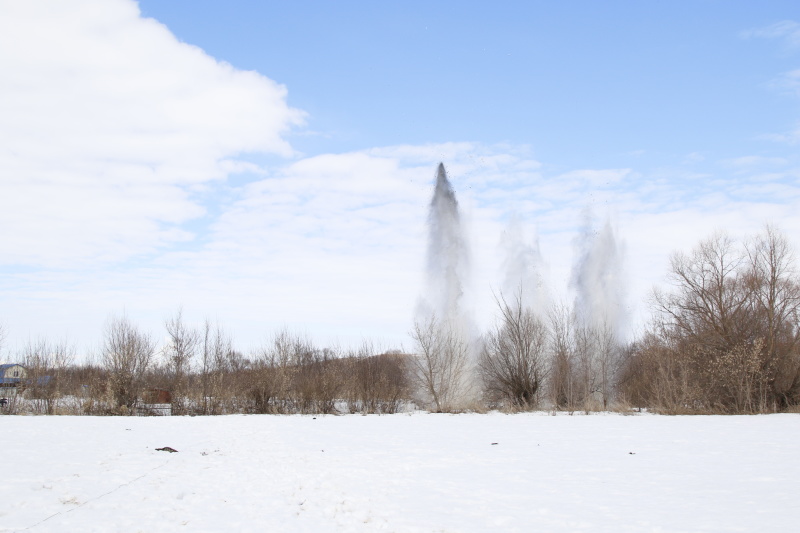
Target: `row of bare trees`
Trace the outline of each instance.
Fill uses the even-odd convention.
[[[319,349],[306,337],[284,330],[275,334],[270,343],[247,358],[234,348],[232,337],[219,325],[207,320],[198,328],[185,323],[182,311],[176,313],[164,323],[167,341],[159,348],[151,335],[142,331],[126,315],[110,317],[105,326],[100,350],[86,362],[75,365],[75,349],[65,342],[53,343],[46,340],[31,340],[15,356],[26,372],[18,386],[0,391],[0,413],[75,414],[132,414],[152,411],[151,404],[160,403],[157,411],[175,414],[272,413],[327,413],[338,412],[393,413],[404,407],[410,397],[406,356],[399,352],[385,352],[366,342],[356,350]],[[4,330],[0,326],[0,348]],[[169,401],[169,410],[162,404]]]
[[[417,390],[416,403],[435,411],[453,411],[479,409],[531,410],[543,407],[570,411],[581,410],[585,411],[611,408],[617,399],[617,380],[627,351],[608,326],[581,325],[572,310],[566,306],[557,307],[541,317],[525,306],[519,294],[511,301],[501,295],[497,300],[498,319],[496,325],[479,339],[470,341],[458,328],[447,322],[432,318],[416,324],[412,332],[417,354],[412,360],[412,378]]]
[[[793,408],[800,403],[800,284],[791,247],[786,236],[771,226],[761,234],[739,245],[724,233],[718,233],[703,241],[690,253],[678,253],[672,256],[669,275],[671,290],[654,292],[653,303],[656,313],[648,330],[634,346],[625,374],[621,380],[621,389],[634,403],[649,406],[665,412],[708,412],[749,413],[778,411]]]
[[[498,408],[514,410],[545,408],[572,411],[606,410],[620,406],[645,408],[668,413],[754,413],[794,409],[800,402],[800,284],[788,238],[772,227],[740,245],[721,232],[703,241],[691,252],[673,254],[668,274],[672,288],[653,292],[653,319],[648,328],[632,342],[623,343],[610,322],[581,323],[572,307],[561,305],[540,316],[523,304],[521,293],[510,299],[497,297],[497,324],[480,338],[471,337],[464,325],[432,316],[413,326],[414,355],[383,351],[368,343],[351,350],[316,347],[308,337],[283,330],[247,357],[235,349],[232,338],[222,327],[207,320],[199,327],[188,326],[180,310],[164,324],[168,340],[161,348],[125,316],[112,317],[107,323],[96,364],[74,365],[75,351],[65,343],[30,342],[19,355],[28,372],[25,394],[33,411],[50,414],[65,411],[98,414],[126,414],[138,411],[153,390],[167,391],[172,414],[271,413],[392,413],[411,405],[439,412]]]
[[[269,343],[247,357],[234,349],[232,337],[220,326],[206,321],[198,328],[187,325],[180,310],[165,322],[167,341],[159,350],[151,335],[143,332],[126,316],[112,316],[105,326],[102,344],[95,362],[73,365],[74,351],[65,344],[52,344],[45,341],[32,342],[19,354],[28,374],[20,391],[25,391],[2,412],[113,414],[147,413],[154,403],[168,401],[171,414],[282,413],[393,413],[405,407],[411,396],[407,366],[409,357],[397,351],[386,352],[367,342],[357,349],[346,351],[328,348],[318,349],[309,338],[283,330],[276,333]]]
[[[501,295],[497,300],[498,318],[496,326],[478,341],[470,343],[450,323],[432,318],[416,325],[412,333],[419,356],[414,360],[413,375],[422,392],[421,403],[436,411],[470,408],[476,405],[469,373],[479,378],[481,405],[514,409],[546,408],[589,411],[631,406],[669,413],[757,413],[796,409],[800,402],[800,281],[787,237],[772,226],[740,245],[721,232],[701,242],[692,252],[672,255],[668,277],[672,289],[654,291],[652,299],[653,319],[645,332],[631,343],[621,343],[614,324],[601,320],[590,323],[581,322],[575,309],[561,305],[541,317],[523,305],[520,295],[510,301]]]

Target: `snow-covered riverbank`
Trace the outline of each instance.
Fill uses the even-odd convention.
[[[0,417],[3,434],[3,475],[0,484],[0,531],[118,531],[122,532],[215,531],[385,531],[402,532],[454,531],[609,531],[791,531],[800,525],[800,415],[671,417],[648,415],[595,414],[588,416],[534,414],[443,415],[418,413],[386,416],[318,416],[124,417]],[[168,445],[179,453],[155,450]]]

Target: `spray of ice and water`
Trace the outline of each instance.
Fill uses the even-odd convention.
[[[418,306],[417,321],[437,326],[452,336],[447,340],[466,347],[457,365],[452,357],[447,368],[465,368],[449,381],[451,386],[448,402],[466,406],[477,399],[479,390],[477,366],[480,340],[464,301],[465,287],[469,272],[467,240],[454,190],[447,177],[444,165],[440,164],[437,170],[436,183],[429,209],[426,289]],[[578,252],[570,284],[576,295],[573,311],[577,326],[598,333],[598,343],[602,341],[600,365],[603,387],[603,401],[607,399],[608,368],[615,350],[611,349],[620,338],[623,321],[623,304],[622,251],[609,220],[599,231],[595,230],[591,214],[586,211],[583,228],[575,243]],[[549,307],[543,276],[543,262],[537,238],[527,239],[520,219],[513,217],[500,242],[505,252],[503,282],[500,295],[508,302],[518,297],[521,305],[543,318]]]
[[[540,251],[538,235],[529,236],[519,216],[514,215],[510,219],[501,239],[501,247],[503,254],[503,278],[501,288],[501,296],[507,301],[512,302],[519,298],[523,307],[530,309],[537,315],[542,316],[546,315],[549,299],[544,278],[544,262]]]
[[[592,213],[588,210],[584,212],[584,221],[582,229],[575,242],[577,254],[577,259],[573,267],[570,285],[575,292],[575,302],[574,306],[575,318],[580,326],[602,329],[609,329],[617,339],[621,338],[626,318],[624,305],[623,250],[609,218],[600,229],[596,229]]]
[[[426,289],[419,306],[418,317],[427,319],[434,316],[439,320],[454,324],[462,324],[465,320],[463,302],[465,282],[468,278],[468,249],[455,192],[447,177],[444,165],[440,163],[438,167],[434,192],[429,208],[428,221],[428,237]]]
[[[418,304],[417,318],[425,320],[432,317],[457,327],[469,337],[475,337],[474,328],[464,302],[465,288],[469,279],[469,257],[466,232],[463,226],[455,193],[446,173],[444,165],[440,163],[437,170],[435,189],[429,208],[426,289]],[[626,320],[624,303],[623,250],[609,218],[598,231],[591,213],[588,209],[584,214],[583,226],[575,242],[577,252],[569,287],[575,292],[574,314],[579,326],[609,329],[619,340]],[[543,317],[547,312],[550,300],[544,277],[545,266],[536,235],[528,236],[521,220],[515,216],[511,219],[500,242],[504,253],[501,293],[506,299],[521,298],[523,306]]]

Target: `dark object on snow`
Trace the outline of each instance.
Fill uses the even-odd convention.
[[[163,447],[161,448],[156,448],[156,451],[164,451],[172,453],[176,453],[177,451],[177,450],[171,447]]]
[[[497,442],[493,442],[493,443],[490,444],[492,445],[497,445],[498,443]]]

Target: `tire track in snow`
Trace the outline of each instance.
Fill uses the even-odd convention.
[[[127,482],[123,483],[108,491],[85,501],[72,508],[55,513],[43,519],[36,523],[22,529],[14,530],[17,531],[27,531],[37,527],[42,524],[58,516],[67,514],[75,511],[90,503],[100,500],[112,494],[125,487],[127,487],[148,476],[153,472],[167,465],[170,461],[170,458],[167,461],[149,470],[143,474]]]

